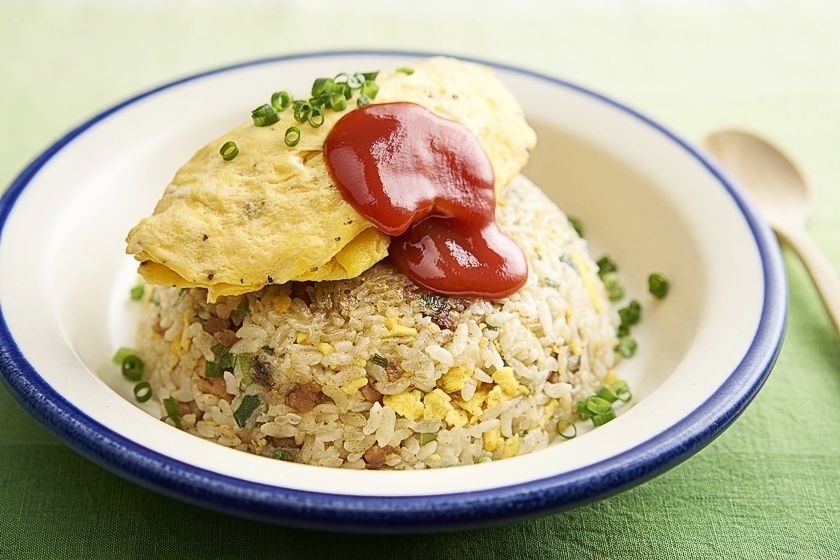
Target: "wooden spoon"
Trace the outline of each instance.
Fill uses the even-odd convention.
[[[807,231],[806,224],[813,211],[813,201],[810,189],[800,173],[786,156],[767,142],[749,133],[731,130],[726,130],[711,134],[703,141],[703,146],[730,171],[748,191],[780,239],[794,249],[809,272],[823,301],[835,330],[840,338],[840,281],[831,264]]]

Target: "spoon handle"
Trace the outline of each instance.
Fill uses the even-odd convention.
[[[840,338],[840,279],[830,262],[810,235],[805,228],[786,228],[782,230],[777,229],[777,233],[797,252],[805,266],[808,270],[823,301],[838,336]]]

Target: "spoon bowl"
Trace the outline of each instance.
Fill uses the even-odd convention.
[[[806,225],[813,212],[814,205],[811,190],[800,172],[787,156],[767,141],[749,133],[733,130],[724,130],[709,135],[702,145],[732,173],[747,190],[780,239],[791,247],[800,257],[813,279],[837,334],[840,338],[840,281],[831,264],[808,232]]]

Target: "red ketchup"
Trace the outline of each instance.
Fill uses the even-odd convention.
[[[324,150],[327,166],[342,196],[362,215],[392,238],[389,251],[393,264],[419,286],[439,294],[496,299],[512,294],[525,284],[528,272],[526,259],[520,247],[507,235],[500,231],[494,220],[495,201],[494,176],[490,162],[474,135],[462,124],[439,117],[423,107],[410,102],[366,105],[339,119],[325,141]]]

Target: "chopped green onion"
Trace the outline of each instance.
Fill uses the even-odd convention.
[[[274,353],[274,348],[266,345],[261,348],[266,354],[273,355]]]
[[[239,427],[244,427],[249,419],[260,403],[260,398],[256,395],[245,395],[238,409],[232,414]]]
[[[291,126],[286,130],[284,139],[287,146],[292,147],[296,146],[300,141],[301,137],[301,133],[299,127]]]
[[[249,385],[253,383],[253,379],[250,373],[251,369],[251,355],[247,353],[236,354],[236,361],[239,366],[243,381],[245,385]]]
[[[371,80],[366,80],[362,85],[359,92],[361,96],[365,96],[372,100],[375,99],[377,94],[379,90],[379,85],[375,82]]]
[[[607,273],[613,272],[617,272],[618,269],[616,264],[611,260],[609,256],[605,255],[596,262],[599,269],[598,272],[599,276],[602,276]]]
[[[312,97],[307,101],[312,109],[323,109],[323,107],[329,103],[329,93],[325,93],[316,97]]]
[[[205,362],[205,377],[210,378],[222,378],[225,371],[233,371],[235,356],[224,346],[219,343],[210,348],[217,360],[213,362],[209,361]]]
[[[281,449],[277,449],[274,453],[274,459],[278,460],[285,461],[289,460],[288,454],[283,450]]]
[[[234,312],[243,317],[244,317],[250,314],[249,300],[247,296],[243,296]]]
[[[621,285],[615,272],[606,272],[601,277],[608,295],[609,300],[615,302],[623,298],[625,293],[623,286]]]
[[[420,433],[418,439],[421,446],[425,445],[428,443],[437,439],[437,433]]]
[[[617,399],[616,395],[607,387],[602,387],[596,392],[595,396],[605,400],[610,403],[614,403]]]
[[[298,100],[294,102],[293,109],[293,116],[296,121],[303,123],[307,121],[308,116],[311,109],[311,105],[306,101],[302,100]]]
[[[131,300],[136,301],[141,300],[144,294],[145,290],[145,285],[144,281],[142,277],[139,277],[137,283],[130,291],[130,296]]]
[[[134,387],[133,392],[135,397],[138,402],[142,403],[147,401],[151,398],[152,394],[152,389],[150,383],[145,381],[137,383]]]
[[[292,104],[294,100],[291,94],[285,90],[283,91],[275,92],[271,98],[271,105],[278,111],[282,111],[288,108]]]
[[[612,410],[612,403],[600,397],[592,396],[585,400],[586,408],[594,415],[605,414]]]
[[[653,273],[648,277],[649,291],[654,297],[659,299],[664,298],[667,294],[669,290],[669,282],[664,275],[657,273]]]
[[[615,348],[624,358],[628,358],[632,357],[635,353],[637,349],[637,343],[632,337],[628,336],[623,336],[625,337],[620,337],[617,345]]]
[[[226,141],[223,145],[220,150],[220,154],[223,160],[228,161],[232,160],[239,154],[239,150],[235,142],[231,141]]]
[[[632,399],[632,395],[629,387],[626,382],[622,380],[617,380],[612,385],[612,392],[616,395],[617,399],[625,403],[630,401]]]
[[[342,72],[338,74],[333,78],[333,82],[337,84],[343,83],[347,83],[349,78],[349,74],[345,72]]]
[[[329,90],[332,86],[335,81],[331,78],[326,78],[322,77],[315,80],[312,86],[311,93],[312,97],[317,97],[321,96],[324,92]]]
[[[349,85],[350,84],[344,83],[339,83],[334,86],[334,93],[339,93],[343,95],[346,101],[352,97],[352,90]]]
[[[348,77],[347,82],[351,89],[359,89],[364,82],[366,81],[366,77],[361,73],[357,72]]]
[[[112,362],[121,366],[127,356],[132,355],[137,356],[138,352],[133,349],[125,347],[120,347],[112,358]]]
[[[370,104],[370,98],[366,95],[360,95],[357,99],[356,103],[358,108],[360,108],[366,105]]]
[[[556,427],[556,431],[559,436],[565,439],[570,439],[574,438],[577,434],[576,426],[572,420],[564,417],[559,419]],[[571,427],[572,432],[570,435],[568,431]]]
[[[377,70],[378,71],[367,72],[363,72],[361,73],[365,80],[366,81],[373,81],[377,78],[379,71]]]
[[[375,353],[370,359],[371,362],[384,368],[387,367],[389,363],[387,359],[377,353]]]
[[[265,104],[252,111],[252,119],[255,126],[260,127],[268,126],[276,123],[280,119],[279,115],[271,104]]]
[[[631,326],[639,322],[641,315],[641,306],[637,300],[633,299],[627,306],[618,311],[621,322],[622,325]]]
[[[567,215],[567,218],[569,223],[579,236],[583,237],[583,229],[582,224],[579,219]]]
[[[477,461],[478,464],[482,464],[492,462],[492,458],[488,456],[481,456]]]
[[[412,68],[408,67],[403,67],[396,69],[397,74],[398,73],[402,73],[408,75],[409,75],[413,74],[414,70]]]
[[[128,379],[134,381],[138,381],[141,379],[144,369],[144,364],[142,360],[136,355],[127,355],[123,360],[121,366],[122,374]]]
[[[603,414],[596,415],[592,417],[593,425],[597,427],[602,425],[616,418],[615,411],[611,408],[609,411]]]
[[[167,414],[161,418],[161,421],[171,420],[176,428],[181,429],[181,423],[179,415],[178,407],[176,402],[172,397],[166,398],[162,401]]]
[[[330,108],[338,112],[344,111],[346,108],[346,99],[344,95],[340,93],[333,93],[330,97]]]
[[[578,401],[576,404],[576,410],[579,415],[581,419],[586,420],[591,418],[593,414],[589,410],[586,405],[586,401]]]
[[[325,119],[324,114],[322,109],[315,107],[314,106],[311,110],[307,120],[310,125],[314,128],[316,128],[323,125]]]

